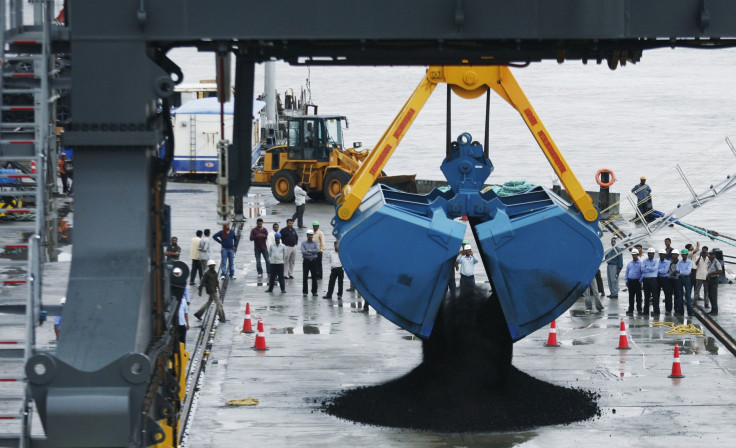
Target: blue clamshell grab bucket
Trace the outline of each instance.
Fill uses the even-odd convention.
[[[543,327],[570,307],[582,294],[593,278],[602,259],[603,250],[597,231],[597,221],[587,222],[573,206],[546,189],[539,187],[520,194],[502,197],[491,191],[480,193],[484,181],[494,168],[477,143],[470,144],[470,135],[463,134],[442,167],[452,191],[434,190],[426,195],[404,193],[379,184],[372,187],[353,216],[349,220],[333,219],[333,233],[340,242],[340,258],[352,284],[376,311],[403,328],[422,338],[429,336],[442,301],[466,230],[466,224],[453,219],[468,215],[488,275],[500,301],[512,340],[518,340]]]
[[[465,234],[466,225],[449,219],[443,209],[426,203],[423,196],[399,193],[377,184],[367,194],[360,207],[349,221],[333,218],[334,232],[340,243],[340,258],[352,284],[376,311],[403,328],[421,337],[428,337],[448,283],[455,258]],[[398,195],[416,196],[418,202],[404,203],[386,198],[385,193]]]

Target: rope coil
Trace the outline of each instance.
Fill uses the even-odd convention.
[[[683,325],[678,325],[676,326],[674,322],[654,322],[651,324],[655,327],[663,327],[671,329],[665,333],[668,335],[704,335],[703,331],[701,330],[693,324]]]

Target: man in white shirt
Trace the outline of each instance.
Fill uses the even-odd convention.
[[[699,254],[693,257],[694,270],[696,271],[695,279],[695,286],[694,293],[696,297],[696,300],[704,300],[704,308],[710,308],[708,280],[707,274],[709,261],[708,256],[708,247],[704,246]],[[700,297],[700,293],[701,287],[703,290],[703,297]]]
[[[338,284],[337,299],[342,300],[344,271],[339,255],[339,245],[336,240],[334,243],[334,252],[331,252],[329,256],[330,269],[331,269],[328,286],[328,290],[323,299],[331,299],[336,279]]]
[[[186,334],[189,327],[188,312],[188,308],[189,298],[187,288],[184,288],[183,296],[180,302],[178,313],[178,321],[180,341],[182,344],[186,344]]]
[[[279,232],[279,227],[280,227],[278,223],[273,223],[272,227],[273,231],[274,232],[269,232],[268,236],[267,237],[266,246],[267,248],[271,246],[271,245],[275,243],[274,235]]]
[[[285,293],[284,272],[284,265],[286,258],[286,246],[281,243],[281,233],[274,233],[274,243],[268,247],[268,253],[271,266],[267,292],[272,292],[276,279],[278,278],[280,288],[282,293]]]
[[[195,285],[194,281],[197,271],[199,275],[199,280],[201,280],[203,274],[203,270],[200,258],[199,244],[201,240],[203,233],[201,230],[197,230],[195,236],[191,239],[190,248],[190,259],[192,260],[191,267],[190,281],[189,285]]]
[[[460,286],[461,292],[468,290],[472,290],[475,286],[475,280],[474,276],[475,266],[478,262],[478,260],[472,253],[471,245],[465,245],[463,248],[464,253],[457,257],[455,264],[456,270],[459,270],[461,276],[460,281]]]
[[[303,224],[303,217],[305,209],[305,205],[307,194],[303,188],[303,182],[299,181],[294,188],[296,211],[292,217],[292,220],[298,220],[298,228],[306,228]]]
[[[211,244],[210,229],[205,229],[202,237],[199,243],[198,249],[200,253],[200,260],[203,272],[207,270],[207,264],[210,257],[210,248]],[[201,277],[200,280],[201,283]]]

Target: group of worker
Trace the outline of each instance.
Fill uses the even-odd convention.
[[[299,237],[294,227],[294,217],[286,220],[286,227],[282,228],[279,223],[272,223],[272,233],[263,227],[263,218],[258,218],[255,225],[250,234],[250,240],[254,242],[254,251],[256,259],[257,278],[262,278],[264,273],[261,258],[265,261],[266,274],[268,278],[266,293],[271,293],[278,282],[282,294],[286,292],[286,286],[285,279],[294,279],[294,270],[298,251],[301,255],[302,261],[302,292],[305,297],[311,292],[312,296],[318,296],[318,281],[323,279],[323,256],[326,251],[325,237],[318,221],[312,221],[312,229],[306,230],[306,240],[299,243]],[[343,293],[344,271],[339,255],[339,243],[335,240],[334,251],[329,252],[329,259],[330,274],[327,291],[323,298],[331,299],[337,285],[337,299],[342,300]],[[352,291],[353,287],[347,290]]]
[[[190,243],[190,253],[191,265],[189,285],[195,285],[195,278],[199,279],[198,293],[200,297],[204,288],[209,300],[193,315],[199,320],[211,303],[215,303],[220,321],[225,323],[226,319],[220,296],[221,291],[217,275],[215,260],[211,256],[213,240],[221,245],[221,269],[220,278],[225,279],[229,273],[229,279],[235,280],[234,261],[234,256],[238,243],[238,237],[226,223],[222,229],[210,237],[210,229],[197,230]],[[179,315],[178,320],[181,343],[185,342],[186,329],[189,328],[188,314],[189,296],[186,287],[179,308]],[[167,261],[174,261],[179,260],[181,248],[178,244],[178,238],[174,236],[164,251]]]
[[[644,248],[640,245],[635,245],[631,252],[632,260],[627,264],[624,279],[629,295],[629,303],[626,315],[633,316],[635,307],[637,314],[646,317],[650,316],[655,317],[660,316],[660,297],[664,292],[665,315],[683,316],[687,310],[688,317],[693,315],[693,290],[695,297],[695,301],[704,300],[704,308],[710,308],[709,316],[718,316],[718,287],[721,275],[725,272],[723,261],[718,259],[718,252],[705,246],[701,250],[699,242],[695,248],[689,243],[685,248],[679,251],[671,246],[671,240],[666,237],[664,249],[649,248],[644,256]],[[617,238],[613,237],[611,241],[612,249],[606,254],[609,286],[611,293],[610,298],[617,299],[619,274],[623,268],[623,254],[615,248]],[[702,287],[704,297],[699,296]]]

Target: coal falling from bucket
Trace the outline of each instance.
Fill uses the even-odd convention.
[[[600,416],[600,410],[596,401],[598,394],[580,389],[557,386],[534,378],[511,365],[513,346],[497,297],[479,288],[474,292],[452,299],[446,298],[436,320],[431,337],[423,343],[423,363],[406,375],[381,385],[361,387],[344,391],[323,402],[323,411],[331,415],[363,424],[391,427],[420,429],[442,432],[476,432],[519,431],[541,426],[564,424]]]

